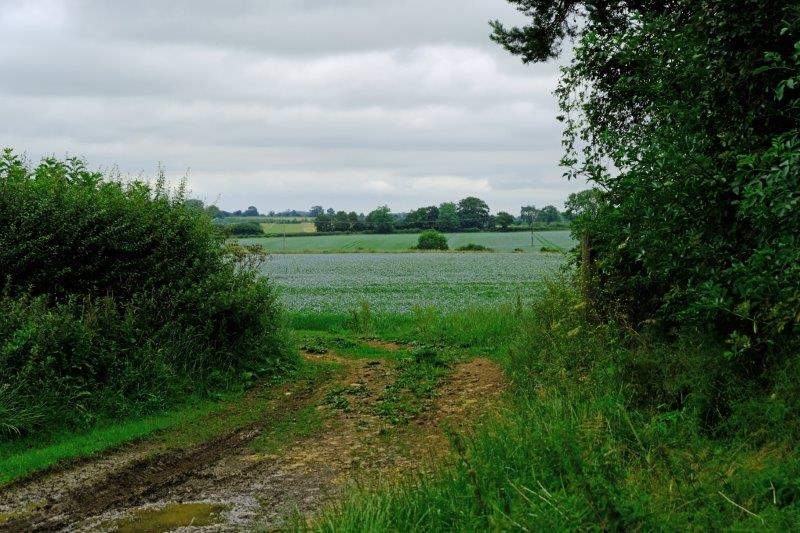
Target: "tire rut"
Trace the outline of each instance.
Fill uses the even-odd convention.
[[[438,395],[431,401],[431,410],[420,414],[404,427],[392,427],[376,413],[376,403],[397,375],[396,363],[384,360],[351,360],[332,354],[305,354],[306,359],[340,363],[346,368],[342,378],[336,380],[342,408],[325,399],[325,390],[309,388],[289,397],[280,410],[285,413],[296,413],[303,408],[318,411],[325,421],[315,434],[295,439],[277,453],[255,454],[250,444],[270,425],[266,418],[191,449],[135,458],[125,465],[71,489],[48,500],[46,504],[23,517],[0,524],[0,530],[19,531],[107,531],[119,529],[121,523],[134,524],[130,531],[166,531],[195,522],[175,523],[168,527],[137,529],[137,519],[178,511],[184,506],[213,509],[220,515],[203,525],[203,531],[232,531],[259,526],[266,529],[281,528],[288,513],[294,512],[307,517],[340,498],[353,482],[371,483],[424,470],[451,452],[444,428],[469,426],[467,420],[490,405],[505,387],[502,372],[497,365],[485,359],[475,359],[455,365],[440,384]],[[58,484],[61,473],[57,472],[37,481]]]

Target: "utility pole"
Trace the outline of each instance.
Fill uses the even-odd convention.
[[[533,251],[534,245],[534,233],[532,223],[532,221],[530,225],[531,233],[531,247]]]

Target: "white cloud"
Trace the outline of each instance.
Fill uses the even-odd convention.
[[[177,177],[188,169],[191,188],[229,209],[254,204],[261,209],[303,208],[321,202],[345,209],[365,210],[383,202],[400,209],[480,194],[496,209],[516,210],[519,203],[558,203],[581,184],[563,182],[557,164],[561,149],[553,91],[558,73],[555,65],[524,66],[489,41],[487,19],[515,17],[508,5],[497,0],[463,0],[379,2],[365,0],[177,1],[6,0],[0,17],[0,144],[28,152],[32,158],[51,153],[84,155],[92,166],[116,166],[129,175],[151,170],[161,161]]]
[[[490,192],[492,188],[488,179],[472,179],[456,176],[443,176],[435,177],[431,176],[427,177],[414,178],[411,183],[411,191],[422,193],[428,192],[437,194],[444,193],[451,193],[458,190],[461,196],[473,195]]]

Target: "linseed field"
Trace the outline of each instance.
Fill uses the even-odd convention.
[[[359,308],[366,302],[372,310],[379,312],[408,312],[420,307],[449,311],[475,306],[485,307],[532,297],[542,289],[545,277],[555,277],[566,262],[564,254],[552,253],[523,254],[516,253],[352,253],[348,254],[273,254],[263,267],[264,272],[279,288],[284,305],[291,311],[310,312],[345,312]]]

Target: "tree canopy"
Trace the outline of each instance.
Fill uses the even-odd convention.
[[[557,93],[565,126],[563,163],[569,176],[590,180],[599,190],[591,217],[581,217],[577,230],[590,236],[595,255],[595,307],[634,323],[659,319],[663,325],[694,324],[726,335],[734,355],[779,345],[800,332],[800,71],[800,4],[783,0],[670,0],[632,1],[510,0],[530,21],[525,27],[507,28],[495,21],[493,39],[526,62],[544,61],[557,55],[564,41],[571,40],[575,59],[564,70]]]
[[[392,233],[394,230],[394,219],[391,214],[390,209],[386,206],[381,206],[369,213],[366,220],[369,225],[373,228],[376,233]]]
[[[483,228],[487,226],[490,214],[489,206],[482,200],[476,197],[471,196],[461,200],[457,206],[457,211],[462,227],[471,228]]]

